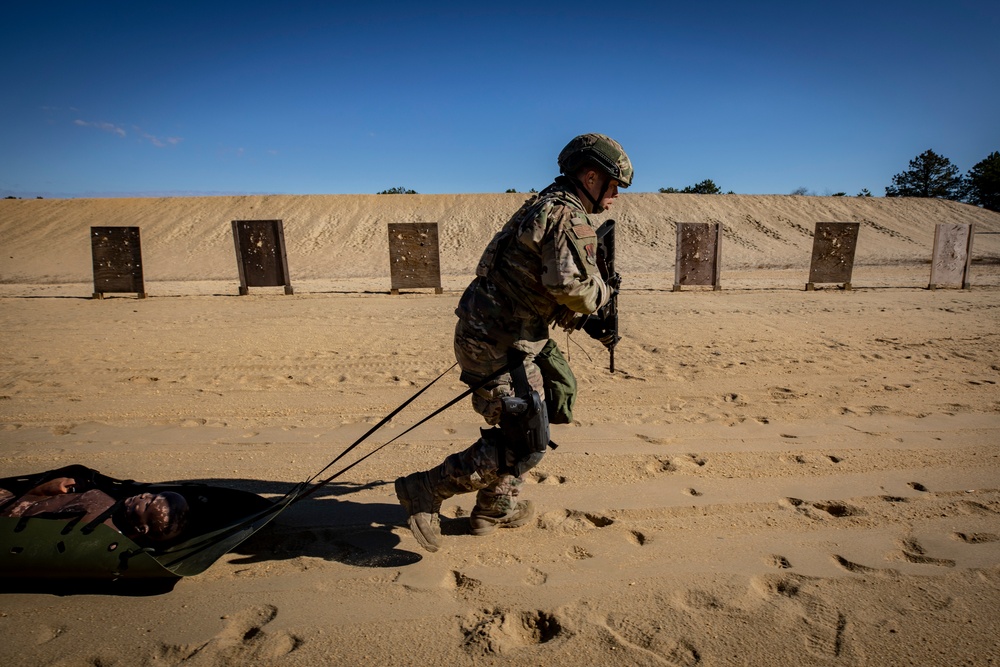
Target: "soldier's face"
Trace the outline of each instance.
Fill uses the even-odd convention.
[[[619,182],[605,174],[594,170],[588,170],[584,177],[583,182],[591,196],[595,199],[601,197],[600,204],[603,209],[607,210],[618,196]],[[608,183],[607,188],[602,196],[602,188],[603,190],[606,182]]]
[[[616,179],[611,179],[604,197],[601,201],[602,206],[606,211],[618,196],[619,192],[619,183]]]

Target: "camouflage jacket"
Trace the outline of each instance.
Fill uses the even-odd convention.
[[[465,329],[478,332],[477,338],[507,346],[519,341],[534,343],[548,339],[548,325],[555,323],[569,328],[584,315],[596,312],[610,298],[610,290],[601,277],[596,264],[596,232],[571,185],[561,178],[544,190],[526,201],[489,243],[477,267],[476,278],[461,298],[456,314],[464,321]]]

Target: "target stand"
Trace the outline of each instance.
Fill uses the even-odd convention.
[[[970,275],[974,229],[974,224],[958,224],[940,223],[936,225],[931,266],[931,273],[928,289],[934,290],[940,287],[959,286],[963,289],[971,289]]]
[[[712,286],[714,291],[721,290],[721,246],[723,227],[721,223],[687,223],[677,222],[676,227],[676,246],[675,279],[672,291],[679,292],[682,286]]]
[[[851,281],[860,222],[818,222],[815,226],[813,249],[809,277],[805,287],[805,291],[814,291],[816,283],[840,283],[846,291],[852,289]]]
[[[294,293],[289,277],[282,220],[233,220],[232,225],[240,282],[239,295],[247,295],[250,287],[272,287],[283,286],[286,296]]]
[[[106,293],[136,293],[139,299],[146,298],[143,275],[139,227],[110,226],[108,227],[91,227],[91,243],[93,264],[94,286],[93,299],[103,299]]]
[[[390,293],[397,296],[400,289],[423,288],[433,288],[436,295],[443,293],[440,270],[440,257],[438,235],[438,223],[419,222],[415,223],[388,223],[388,236],[391,286]]]

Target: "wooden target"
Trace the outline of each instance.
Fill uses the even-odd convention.
[[[809,277],[805,290],[813,290],[816,283],[842,283],[845,290],[850,290],[855,254],[860,223],[852,222],[818,222],[815,226],[813,249]]]
[[[440,259],[437,223],[419,222],[415,223],[388,223],[388,232],[391,286],[390,294],[399,294],[399,289],[422,288],[433,288],[436,294],[442,294],[440,267]]]
[[[676,224],[676,253],[674,291],[680,291],[682,286],[712,286],[714,290],[720,290],[722,227],[721,223],[680,223]]]
[[[974,228],[973,224],[955,224],[941,223],[936,225],[931,266],[931,274],[928,288],[932,290],[947,286],[959,286],[964,289],[971,289],[970,274]]]
[[[93,264],[94,286],[93,299],[103,299],[105,293],[136,293],[139,299],[145,296],[139,227],[118,227],[91,227],[91,243]]]
[[[282,220],[233,220],[232,225],[240,282],[239,291],[240,295],[247,295],[250,287],[260,287],[283,286],[285,294],[292,295],[293,291],[290,281],[286,254]]]

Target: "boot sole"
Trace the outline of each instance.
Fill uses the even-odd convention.
[[[421,547],[425,550],[431,553],[435,553],[440,549],[439,545],[433,543],[428,540],[421,531],[417,522],[414,516],[410,516],[408,522],[409,527],[413,536]]]

